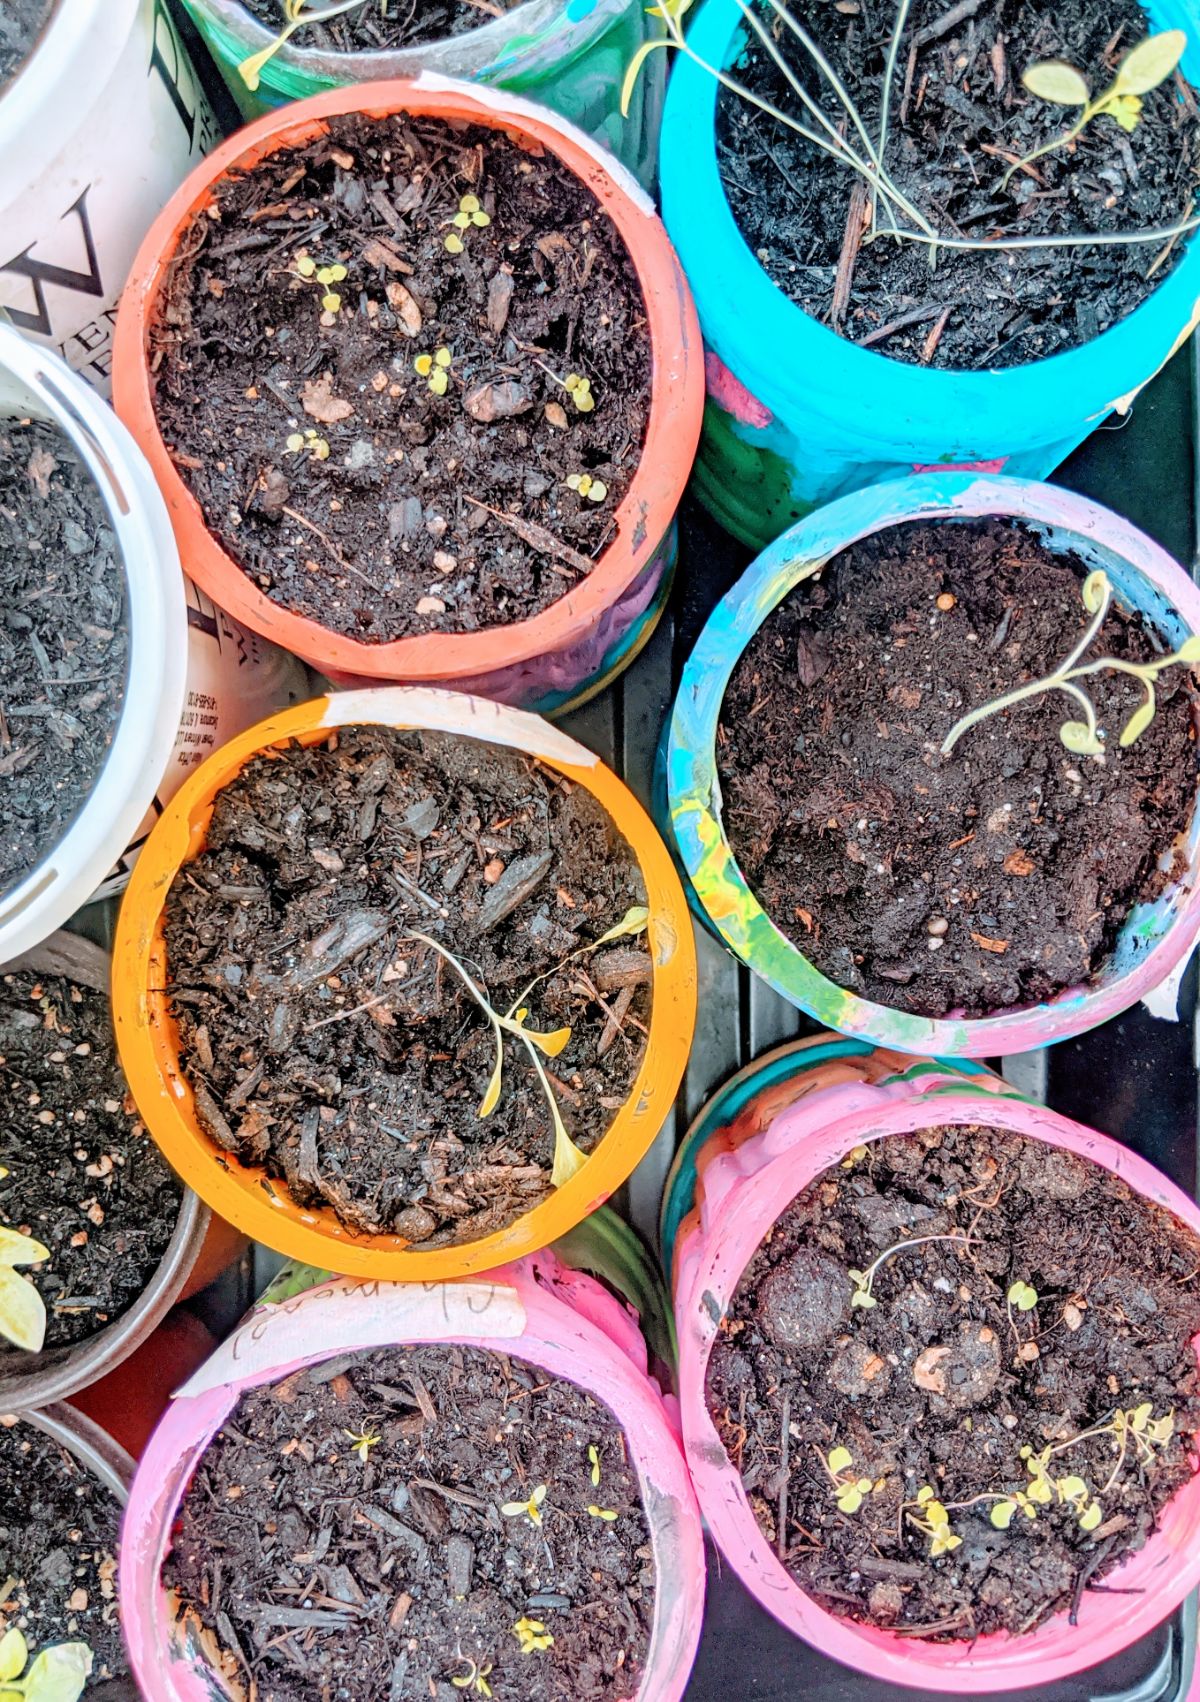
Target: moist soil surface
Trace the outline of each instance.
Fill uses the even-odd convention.
[[[615,511],[637,467],[649,410],[651,358],[641,291],[622,240],[590,191],[549,155],[533,156],[489,129],[423,120],[334,119],[329,136],[219,184],[215,215],[201,214],[184,234],[154,335],[159,426],[221,547],[274,602],[368,643],[435,631],[469,632],[538,614],[579,584],[613,537]],[[297,267],[346,268],[329,286]]]
[[[1069,1608],[1147,1540],[1166,1501],[1191,1475],[1189,1454],[1200,1417],[1193,1335],[1200,1326],[1200,1244],[1184,1225],[1090,1161],[995,1128],[960,1127],[883,1138],[827,1170],[791,1203],[747,1267],[716,1340],[708,1371],[708,1406],[764,1533],[799,1584],[835,1614],[938,1639],[1024,1631]],[[1085,1507],[1100,1503],[1091,1530],[1080,1528],[1078,1505],[1035,1491],[1032,1520],[1018,1509],[1006,1531],[995,1527],[990,1510],[1034,1479],[1029,1460],[1050,1448],[1044,1472]],[[843,1477],[869,1480],[859,1508],[841,1512],[826,1461],[840,1447],[853,1457]],[[933,1558],[926,1508],[913,1504],[926,1485],[944,1508],[957,1543]],[[899,1242],[933,1236],[884,1258],[871,1279],[874,1308],[851,1307],[854,1279]],[[1123,1448],[1113,1430],[1114,1415],[1149,1403]],[[1024,1312],[1006,1298],[1017,1281],[1036,1292],[1036,1304]],[[1157,1440],[1151,1427],[1173,1413],[1170,1438]]]
[[[124,698],[127,649],[124,573],[107,510],[89,471],[62,433],[46,423],[0,421],[0,814],[6,825],[0,840],[0,895],[22,880],[60,840],[89,795],[108,754]]]
[[[428,1696],[438,1702],[489,1694],[469,1681],[477,1673],[498,1702],[614,1702],[636,1695],[649,1646],[655,1582],[649,1535],[623,1434],[610,1413],[583,1390],[518,1361],[476,1349],[431,1345],[340,1357],[246,1394],[205,1455],[182,1504],[180,1527],[163,1575],[244,1674],[253,1673],[260,1702],[308,1702],[315,1696],[344,1695],[366,1702]],[[552,1644],[525,1653],[513,1628],[523,1621]],[[539,1525],[513,1507],[528,1503],[540,1488]],[[356,1451],[353,1436],[378,1439]]]
[[[99,992],[58,977],[13,970],[0,977],[0,1072],[5,1086],[0,1111],[0,1221],[29,1234],[50,1249],[50,1259],[22,1271],[40,1292],[47,1307],[46,1348],[72,1345],[97,1334],[136,1303],[157,1268],[175,1230],[181,1202],[181,1188],[135,1113],[117,1058],[107,999]],[[0,1361],[26,1362],[29,1356],[0,1342]]]
[[[310,23],[293,38],[297,48],[325,52],[353,52],[390,50],[434,42],[467,32],[490,23],[516,7],[520,0],[365,0],[360,9],[332,19],[327,24]],[[270,29],[282,28],[282,8],[278,0],[241,0],[247,11]]]
[[[986,0],[948,7],[940,0],[912,0],[893,81],[886,166],[894,182],[941,236],[974,240],[1168,228],[1191,215],[1200,145],[1195,95],[1179,75],[1147,95],[1137,129],[1127,135],[1110,116],[1093,120],[1070,149],[1056,149],[1003,182],[1012,163],[1065,133],[1079,112],[1033,97],[1020,80],[1024,68],[1046,59],[1064,60],[1082,72],[1095,95],[1110,86],[1120,59],[1152,30],[1137,0],[1114,0],[1099,9],[1077,0],[1049,8],[1040,0]],[[940,250],[932,271],[926,244],[885,240],[857,244],[869,223],[866,180],[728,91],[719,97],[719,165],[735,219],[772,280],[806,312],[855,342],[900,360],[951,368],[1009,367],[1086,343],[1130,313],[1178,263],[1182,242],[1163,257],[1165,242],[992,252]],[[878,135],[885,60],[896,8],[800,0],[792,9],[841,76],[872,138]],[[757,37],[740,75],[748,88],[789,115],[812,121]],[[833,123],[846,125],[844,111],[804,50],[765,6],[793,68]]]
[[[17,1626],[23,1631],[33,1657],[45,1645],[73,1641],[86,1641],[94,1655],[92,1673],[85,1694],[97,1702],[134,1702],[135,1693],[125,1677],[128,1671],[119,1629],[116,1589],[118,1537],[122,1508],[112,1493],[64,1448],[29,1423],[7,1423],[0,1431],[0,1567],[9,1583],[0,1612],[0,1630]]]
[[[356,727],[323,744],[255,758],[218,797],[204,851],[177,878],[166,903],[166,939],[182,1055],[201,1119],[218,1145],[286,1180],[297,1202],[330,1206],[348,1229],[399,1234],[426,1248],[474,1239],[498,1230],[548,1195],[555,1141],[548,1103],[523,1043],[506,1034],[500,1099],[486,1120],[479,1116],[496,1060],[493,1029],[461,975],[428,940],[454,954],[500,1015],[518,1002],[533,1030],[571,1029],[564,1051],[543,1061],[563,1119],[578,1147],[591,1152],[628,1096],[641,1060],[649,1017],[651,965],[644,934],[624,937],[566,962],[646,902],[640,872],[629,848],[592,796],[515,752],[445,735]]]
[[[1072,755],[1058,733],[1077,710],[1063,693],[1050,691],[975,724],[944,758],[940,746],[962,714],[1058,667],[1088,624],[1081,597],[1084,566],[1072,552],[1050,555],[1031,532],[1009,522],[910,523],[873,535],[833,558],[820,580],[799,585],[767,618],[735,667],[721,713],[717,750],[725,830],[746,879],[774,921],[832,981],[880,1004],[935,1018],[960,1009],[971,1017],[1043,999],[1089,980],[1105,961],[1134,902],[1154,898],[1167,879],[1158,866],[1190,819],[1196,776],[1194,678],[1188,668],[1175,665],[1159,676],[1157,714],[1136,743],[1120,750],[1117,735],[1143,698],[1139,681],[1109,672],[1084,680],[1108,739],[1104,760]],[[1165,653],[1155,636],[1114,604],[1088,654],[1140,662]]]
[[[0,11],[0,95],[14,78],[32,52],[37,40],[53,9],[54,0],[6,0]]]

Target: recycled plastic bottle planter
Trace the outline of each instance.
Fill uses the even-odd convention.
[[[1021,1637],[997,1633],[951,1642],[931,1641],[832,1613],[797,1585],[766,1538],[709,1412],[711,1359],[744,1271],[788,1205],[821,1173],[846,1161],[868,1163],[874,1141],[916,1130],[987,1124],[1077,1155],[1121,1178],[1130,1188],[1200,1232],[1200,1208],[1169,1180],[1123,1145],[1011,1092],[999,1078],[968,1064],[971,1078],[945,1067],[872,1050],[858,1041],[833,1036],[792,1043],[751,1065],[712,1097],[681,1147],[665,1191],[662,1228],[680,1343],[680,1396],[685,1450],[703,1516],[722,1553],[760,1603],[786,1627],[831,1657],[880,1680],[942,1692],[980,1694],[1042,1686],[1064,1679],[1129,1647],[1175,1609],[1200,1579],[1200,1477],[1192,1476],[1167,1504],[1146,1544],[1110,1576],[1118,1594],[1082,1592],[1075,1626],[1064,1610]],[[793,1422],[793,1447],[810,1445],[804,1423]],[[960,1531],[979,1510],[951,1516]]]
[[[768,277],[735,222],[719,172],[714,128],[718,86],[713,75],[680,54],[671,76],[660,151],[662,213],[693,290],[705,340],[708,387],[704,434],[695,473],[696,491],[721,524],[749,546],[760,549],[813,508],[856,488],[905,473],[946,467],[1044,478],[1108,413],[1127,411],[1142,388],[1192,331],[1200,304],[1200,245],[1193,240],[1180,264],[1133,313],[1089,342],[1036,363],[996,371],[948,371],[905,364],[849,342],[801,311]],[[688,43],[709,66],[733,65],[749,34],[738,0],[709,0],[691,15]],[[1200,77],[1200,18],[1193,0],[1156,0],[1147,9],[1155,29],[1184,28],[1190,38],[1182,69],[1193,81]]]
[[[694,949],[686,903],[665,847],[634,797],[597,758],[544,721],[481,699],[414,687],[324,697],[273,719],[230,742],[190,778],[166,810],[139,860],[120,916],[114,952],[115,1023],[121,1056],[138,1108],[173,1168],[228,1220],[281,1253],[320,1269],[424,1281],[484,1270],[545,1245],[579,1224],[625,1180],[656,1135],[682,1075],[693,1029],[696,997]],[[586,1162],[561,1186],[503,1228],[474,1240],[423,1250],[397,1233],[354,1233],[327,1207],[297,1205],[286,1183],[224,1151],[202,1128],[180,1059],[178,1034],[167,1003],[171,977],[164,937],[164,906],[171,881],[203,848],[215,798],[257,753],[295,741],[305,746],[326,742],[335,729],[372,726],[437,730],[520,751],[581,787],[598,801],[635,854],[647,894],[647,947],[653,964],[649,1034],[633,1087]]]
[[[400,1344],[445,1343],[495,1352],[576,1384],[605,1406],[620,1426],[641,1491],[656,1573],[652,1636],[643,1676],[629,1702],[677,1702],[683,1695],[699,1638],[704,1591],[704,1559],[699,1518],[671,1418],[671,1408],[646,1372],[646,1350],[634,1315],[590,1277],[567,1270],[548,1252],[496,1270],[490,1278],[418,1286],[335,1279],[296,1295],[262,1303],[176,1397],[142,1457],[124,1526],[121,1559],[123,1624],[133,1670],[144,1692],[160,1702],[198,1702],[210,1693],[210,1670],[200,1649],[187,1645],[160,1579],[184,1493],[200,1461],[243,1394],[334,1356]]]
[[[480,82],[530,97],[562,115],[612,152],[646,184],[652,177],[666,75],[665,65],[650,65],[648,82],[636,91],[629,119],[621,119],[617,103],[624,67],[653,29],[644,8],[630,0],[531,0],[502,16],[452,37],[406,49],[345,54],[326,52],[311,45],[312,30],[299,31],[262,69],[258,90],[251,92],[236,68],[244,59],[266,48],[275,35],[237,0],[185,0],[245,117],[252,118],[276,106],[346,84],[430,74]]]
[[[909,1053],[957,1058],[994,1056],[1042,1047],[1094,1027],[1138,1001],[1165,980],[1193,947],[1200,924],[1200,818],[1194,810],[1182,844],[1161,847],[1162,868],[1177,851],[1176,869],[1157,898],[1131,908],[1110,958],[1087,985],[1068,988],[1049,1001],[978,1017],[927,1017],[873,1002],[833,983],[767,915],[738,866],[726,834],[716,763],[716,731],[730,676],[751,638],[793,587],[854,542],[904,522],[1000,516],[1020,520],[1054,551],[1072,549],[1088,566],[1108,573],[1116,605],[1139,612],[1169,651],[1200,629],[1200,597],[1191,581],[1163,550],[1126,521],[1068,490],[1009,478],[947,473],[894,481],[839,499],[795,526],[757,559],[713,612],[685,667],[666,737],[666,805],[674,841],[700,912],[731,951],[785,997],[830,1028]]]
[[[136,1302],[105,1327],[76,1344],[45,1348],[37,1355],[6,1350],[0,1363],[0,1411],[41,1409],[53,1402],[64,1401],[114,1371],[154,1333],[175,1303],[199,1292],[229,1264],[242,1243],[228,1225],[215,1218],[190,1188],[182,1188],[175,1229],[155,1271]],[[107,952],[82,937],[61,931],[5,968],[60,976],[105,994],[109,992],[110,962]]]
[[[666,600],[675,554],[674,516],[692,465],[703,402],[699,334],[685,281],[654,207],[622,169],[583,135],[539,107],[513,96],[430,78],[332,91],[258,120],[217,149],[167,205],[146,236],[125,293],[116,336],[115,404],[153,468],[171,514],[187,573],[217,604],[258,634],[279,643],[340,684],[395,682],[443,685],[554,714],[586,699],[626,667],[650,636]],[[327,627],[272,600],[217,542],[166,448],[157,422],[148,361],[149,338],[182,234],[197,211],[213,203],[213,184],[235,171],[244,172],[280,150],[297,148],[327,133],[329,120],[346,113],[379,119],[398,113],[488,126],[534,154],[551,153],[576,174],[609,214],[627,250],[644,298],[651,355],[651,393],[646,438],[633,479],[613,516],[613,536],[589,573],[539,615],[470,632],[425,632],[375,644]],[[407,373],[414,347],[395,333],[380,337],[380,362],[402,357]]]

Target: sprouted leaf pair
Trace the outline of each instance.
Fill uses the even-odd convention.
[[[50,1257],[50,1250],[40,1242],[0,1225],[0,1335],[17,1347],[33,1353],[40,1352],[44,1342],[47,1321],[44,1301],[35,1286],[19,1275],[17,1267],[38,1263]],[[0,1702],[5,1702],[1,1690]]]
[[[910,1248],[938,1242],[957,1242],[965,1245],[970,1238],[964,1230],[949,1233],[912,1238],[895,1244],[884,1251],[864,1270],[850,1269],[847,1273],[854,1287],[851,1299],[851,1309],[872,1309],[877,1303],[872,1291],[874,1278],[881,1267],[897,1253]]]
[[[83,1692],[93,1665],[93,1652],[86,1643],[78,1641],[53,1645],[40,1651],[25,1671],[29,1655],[27,1642],[20,1629],[13,1627],[0,1638],[0,1702],[76,1702]]]
[[[851,1515],[858,1511],[866,1495],[879,1486],[870,1477],[862,1475],[853,1467],[853,1457],[849,1449],[843,1446],[835,1446],[826,1457],[817,1452],[831,1480],[833,1491],[838,1508],[844,1514]]]
[[[333,4],[315,5],[309,0],[282,0],[283,27],[267,47],[250,55],[238,64],[237,71],[246,88],[253,93],[260,87],[261,74],[266,65],[290,39],[295,32],[310,23],[326,21],[334,17],[363,6],[367,0],[334,0]]]

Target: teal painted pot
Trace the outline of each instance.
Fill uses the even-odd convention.
[[[202,33],[245,119],[295,100],[351,83],[419,76],[422,72],[484,83],[535,99],[569,120],[609,149],[647,186],[653,177],[666,74],[665,54],[652,54],[634,93],[628,120],[619,115],[620,89],[626,66],[641,44],[662,29],[639,0],[526,0],[505,16],[451,38],[400,51],[328,54],[304,45],[306,32],[301,30],[264,66],[259,87],[253,94],[236,71],[241,61],[268,46],[274,35],[237,0],[183,0]]]
[[[1093,341],[1036,363],[995,371],[935,370],[900,362],[848,342],[798,308],[769,278],[737,227],[722,184],[715,145],[717,82],[707,69],[680,55],[671,75],[660,150],[662,214],[692,287],[706,346],[708,393],[703,437],[693,488],[721,524],[750,547],[761,548],[818,505],[878,481],[941,467],[1043,478],[1111,411],[1126,412],[1140,390],[1191,332],[1200,316],[1200,241],[1191,239],[1182,261],[1141,306]],[[710,66],[731,66],[742,51],[748,31],[738,0],[706,0],[688,33],[689,47]],[[1146,10],[1155,28],[1182,27],[1190,36],[1182,71],[1195,84],[1200,83],[1200,3],[1196,0],[1148,0]]]

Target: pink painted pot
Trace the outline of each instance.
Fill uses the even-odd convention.
[[[874,1053],[857,1042],[830,1036],[781,1050],[760,1061],[765,1087],[748,1094],[745,1073],[716,1097],[726,1103],[718,1115],[700,1114],[710,1132],[699,1152],[684,1145],[666,1200],[674,1198],[673,1285],[679,1342],[679,1383],[685,1452],[703,1515],[724,1556],[751,1592],[783,1625],[831,1657],[880,1679],[936,1691],[980,1695],[1027,1686],[1043,1687],[1118,1654],[1165,1619],[1200,1582],[1200,1476],[1194,1476],[1170,1501],[1152,1538],[1119,1569],[1119,1584],[1135,1594],[1083,1594],[1075,1627],[1064,1611],[1024,1637],[995,1633],[964,1644],[930,1643],[832,1615],[795,1584],[759,1528],[741,1483],[709,1415],[704,1393],[709,1354],[743,1272],[775,1220],[803,1188],[857,1145],[925,1127],[985,1123],[1060,1147],[1096,1162],[1200,1234],[1200,1207],[1163,1175],[1121,1144],[1013,1093],[990,1071],[963,1076],[945,1065]]]
[[[131,1667],[144,1695],[158,1702],[209,1702],[219,1689],[201,1653],[183,1646],[160,1577],[180,1501],[199,1460],[244,1391],[343,1352],[403,1343],[448,1342],[513,1355],[578,1385],[606,1405],[621,1424],[642,1492],[657,1574],[651,1644],[643,1683],[627,1702],[680,1702],[700,1638],[706,1572],[700,1519],[678,1439],[675,1405],[647,1374],[646,1348],[634,1314],[589,1276],[569,1270],[545,1251],[480,1278],[418,1285],[337,1278],[258,1306],[180,1392],[149,1442],[132,1485],[121,1543],[122,1621]],[[315,1274],[300,1268],[295,1283],[312,1282]]]

